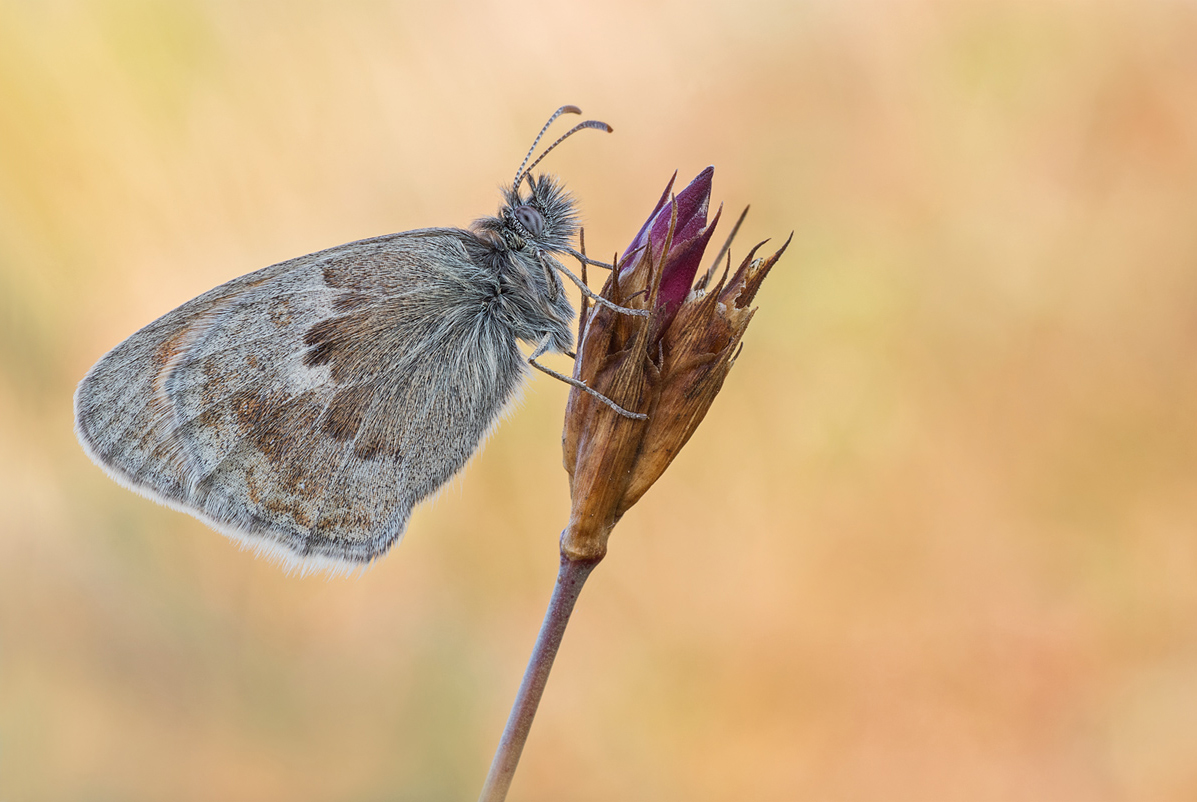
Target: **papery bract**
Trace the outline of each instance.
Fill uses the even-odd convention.
[[[584,309],[579,321],[579,348],[573,377],[627,410],[647,414],[647,421],[627,418],[578,388],[570,393],[563,436],[564,463],[571,480],[571,519],[561,538],[562,556],[568,560],[599,560],[605,554],[608,535],[620,518],[662,474],[702,421],[730,369],[754,309],[748,308],[761,282],[788,245],[766,259],[755,259],[756,246],[729,280],[725,273],[714,288],[690,289],[716,221],[705,223],[714,168],[707,168],[673,202],[666,202],[672,182],[605,285],[602,296],[613,303],[650,311],[650,318],[634,317],[600,304]]]

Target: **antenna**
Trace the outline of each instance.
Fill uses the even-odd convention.
[[[547,154],[568,137],[582,129],[592,128],[613,132],[612,127],[602,121],[590,120],[579,124],[560,137],[541,153],[530,166],[528,163],[539,143],[553,122],[564,113],[580,114],[581,110],[577,106],[567,105],[558,109],[549,119],[542,128],[517,171],[513,184],[513,191],[518,191],[518,187],[521,181]]]

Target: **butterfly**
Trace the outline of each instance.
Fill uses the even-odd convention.
[[[75,397],[76,433],[87,454],[117,482],[162,504],[185,512],[254,550],[300,570],[349,568],[375,560],[401,539],[413,508],[461,470],[510,402],[532,365],[598,397],[626,416],[637,417],[581,384],[536,362],[544,352],[571,353],[573,311],[559,276],[569,277],[587,295],[608,306],[556,259],[566,253],[595,265],[570,246],[578,228],[575,202],[553,176],[531,172],[545,155],[572,134],[585,128],[612,129],[592,119],[570,129],[528,165],[546,131],[561,114],[581,112],[567,105],[552,115],[534,141],[494,217],[479,219],[469,229],[427,228],[357,241],[283,262],[231,280],[183,304],[137,332],[103,356],[80,382]],[[523,356],[518,341],[533,345],[532,357]]]

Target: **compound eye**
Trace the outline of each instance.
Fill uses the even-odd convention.
[[[523,228],[529,233],[535,237],[539,237],[543,233],[544,223],[544,219],[541,213],[531,206],[525,205],[519,205],[514,210],[514,217]]]

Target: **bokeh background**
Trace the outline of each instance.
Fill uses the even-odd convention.
[[[614,125],[616,134],[583,133],[547,161],[581,199],[591,252],[612,253],[630,239],[675,168],[683,181],[715,163],[715,201],[753,206],[738,248],[795,230],[794,244],[763,288],[745,351],[706,422],[669,472],[621,524],[580,602],[513,787],[512,800],[1046,800],[1194,800],[1197,786],[1197,5],[1179,0],[755,1],[382,3],[6,0],[0,13],[0,800],[472,800],[481,785],[552,586],[568,496],[558,443],[565,388],[537,376],[519,409],[436,504],[419,509],[402,545],[358,579],[288,576],[197,523],[118,488],[87,460],[72,436],[71,391],[90,365],[125,336],[188,298],[250,269],[357,238],[430,225],[462,225],[493,210],[532,136],[556,106],[571,102]]]

